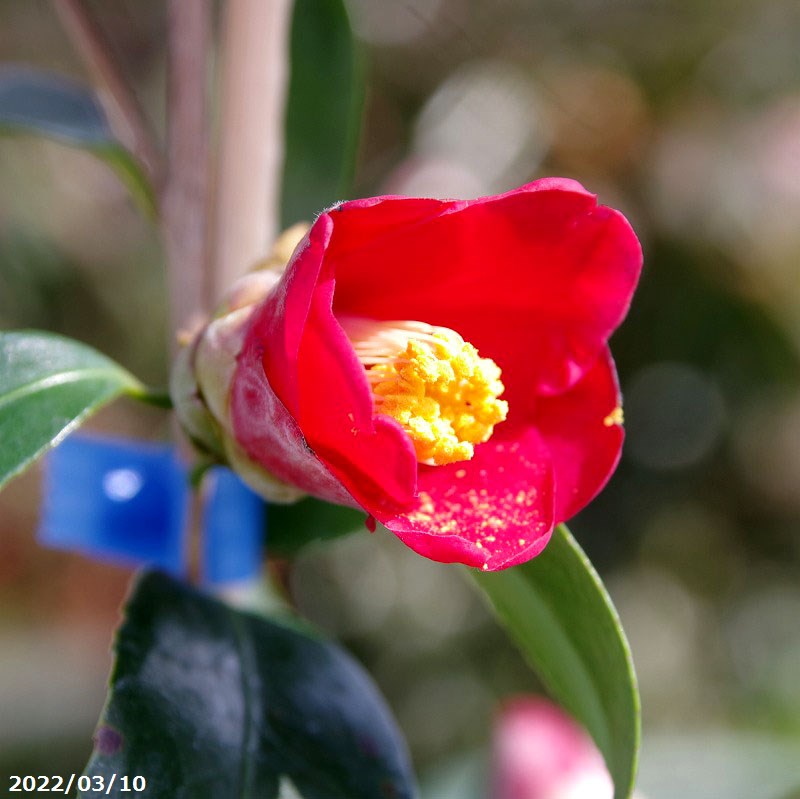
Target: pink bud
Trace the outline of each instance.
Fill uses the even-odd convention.
[[[588,734],[570,717],[558,707],[544,699],[532,697],[519,697],[504,706],[497,720],[494,737],[491,799],[613,799],[613,784],[601,755]]]

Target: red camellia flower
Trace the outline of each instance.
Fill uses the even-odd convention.
[[[641,268],[641,248],[629,224],[619,212],[599,205],[578,183],[546,178],[497,196],[468,201],[383,197],[342,203],[321,214],[295,250],[282,275],[263,279],[262,299],[210,324],[196,346],[198,386],[219,428],[229,460],[267,498],[294,499],[303,493],[362,508],[426,558],[496,570],[526,561],[543,550],[555,524],[568,519],[595,496],[616,466],[623,438],[619,391],[607,340],[626,313]]]

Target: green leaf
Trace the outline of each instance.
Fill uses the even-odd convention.
[[[295,0],[291,34],[290,72],[285,129],[286,148],[282,192],[282,227],[304,220],[310,221],[324,208],[349,195],[353,172],[365,91],[364,71],[361,55],[353,35],[343,0]]]
[[[3,67],[0,71],[0,134],[36,134],[91,152],[104,160],[115,170],[134,196],[153,218],[156,213],[156,202],[153,190],[140,163],[115,137],[104,111],[92,90],[58,75],[23,67]]]
[[[141,399],[147,399],[144,387],[129,373],[110,359],[84,344],[53,334],[37,331],[0,332],[0,487],[24,469],[81,423],[86,417],[113,399],[126,393]]]
[[[590,733],[604,756],[615,785],[615,799],[627,799],[632,789],[636,771],[640,731],[640,711],[638,690],[630,650],[615,609],[598,575],[565,526],[559,525],[542,554],[529,562],[501,572],[490,573],[471,571],[473,577],[486,594],[498,617],[551,693]]]
[[[119,632],[109,699],[95,737],[95,750],[84,774],[108,784],[113,774],[145,777],[147,799],[220,799],[243,798],[276,799],[280,784],[289,781],[304,799],[373,799],[413,797],[414,787],[405,745],[379,693],[362,668],[340,648],[297,628],[233,609],[163,575],[151,572],[140,581],[127,608],[126,619]],[[104,794],[125,799],[117,777],[117,790]]]
[[[288,505],[269,505],[267,512],[267,546],[271,556],[285,557],[294,555],[301,548],[313,542],[330,540],[360,530],[364,530],[366,515],[364,511],[331,504],[315,498],[306,498],[294,504]]]

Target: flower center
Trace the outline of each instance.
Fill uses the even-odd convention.
[[[419,463],[441,465],[472,459],[475,445],[487,441],[493,433],[494,425],[506,419],[509,404],[498,398],[504,390],[499,367],[489,358],[480,357],[476,348],[451,329],[414,321],[377,321],[359,318],[345,318],[340,321],[365,369],[372,390],[376,411],[394,418],[412,439]]]

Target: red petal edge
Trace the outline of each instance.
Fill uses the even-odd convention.
[[[288,377],[293,367],[291,336],[306,323],[307,308],[294,300],[304,292],[292,290],[302,286],[293,272],[288,272],[254,315],[245,337],[231,385],[230,404],[231,423],[236,440],[251,459],[277,478],[323,499],[340,504],[355,505],[353,498],[307,445],[296,416],[290,409],[298,401],[291,395]],[[320,262],[331,231],[321,226],[312,232],[298,248],[295,258],[311,262]],[[273,356],[282,366],[270,382],[267,378],[263,366],[266,341],[272,342]]]

